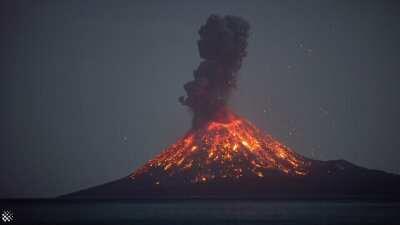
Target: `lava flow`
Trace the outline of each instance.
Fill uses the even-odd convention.
[[[252,177],[263,178],[266,173],[279,172],[289,176],[302,176],[307,174],[308,163],[306,159],[297,154],[281,143],[270,136],[264,134],[248,121],[230,112],[229,113],[229,121],[221,122],[211,121],[201,128],[189,131],[186,135],[153,159],[148,162],[141,168],[135,171],[130,177],[134,179],[144,174],[150,174],[152,181],[156,184],[165,181],[174,177],[185,177],[185,181],[193,183],[203,183],[217,179],[239,179],[243,177]]]

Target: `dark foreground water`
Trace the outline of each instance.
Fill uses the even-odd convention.
[[[138,202],[130,201],[30,201],[0,201],[1,212],[8,211],[13,214],[11,223],[0,220],[0,224],[130,224],[143,225],[152,224],[156,225],[163,224],[167,225],[180,224],[208,224],[212,225],[233,224],[242,224],[246,225],[259,224],[320,224],[327,225],[352,224],[400,224],[400,202],[336,201],[242,201],[212,200],[163,201],[144,201]]]

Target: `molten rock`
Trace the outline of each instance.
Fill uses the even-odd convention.
[[[220,122],[210,121],[205,126],[200,129],[194,129],[190,131],[181,139],[129,176],[133,179],[141,179],[142,176],[148,176],[147,180],[153,180],[154,183],[168,183],[176,177],[183,178],[180,182],[193,183],[202,183],[220,179],[240,179],[244,177],[252,177],[263,178],[265,174],[275,172],[290,176],[302,176],[306,175],[311,163],[303,157],[297,154],[270,136],[264,134],[249,122],[231,113],[229,114],[230,122]]]

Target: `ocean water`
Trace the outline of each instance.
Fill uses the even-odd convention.
[[[355,201],[275,201],[203,200],[168,201],[62,201],[0,201],[1,212],[7,211],[11,212],[13,217],[11,222],[0,221],[0,224],[128,224],[144,225],[203,224],[217,225],[234,224],[252,225],[257,224],[285,224],[330,225],[347,224],[352,225],[387,224],[400,224],[400,202],[377,202]]]

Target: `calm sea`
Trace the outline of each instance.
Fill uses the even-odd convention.
[[[1,212],[12,213],[12,220],[7,222],[0,221],[0,224],[130,224],[143,225],[204,224],[216,225],[229,224],[242,224],[246,225],[261,224],[305,224],[310,225],[314,224],[329,225],[347,224],[351,225],[360,224],[366,225],[371,224],[400,224],[400,202],[332,201],[245,201],[211,200],[159,201],[53,201],[0,201]]]

